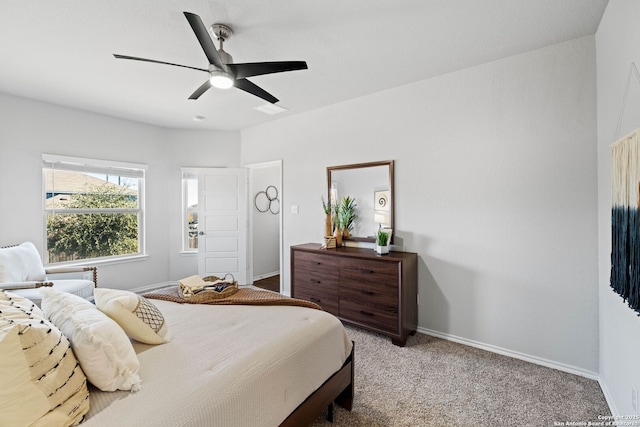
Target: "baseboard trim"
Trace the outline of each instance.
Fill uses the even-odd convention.
[[[260,280],[268,278],[279,275],[280,273],[279,271],[275,271],[277,272],[268,273],[257,276],[256,275],[253,279],[254,282]]]
[[[602,379],[603,378],[599,378],[598,381],[599,384],[611,413],[614,417],[618,417],[622,414],[619,414],[615,405],[614,402],[613,398],[608,388]]]
[[[174,282],[166,282],[149,285],[135,288],[131,289],[128,290],[130,291],[139,294],[152,291],[155,290],[174,285],[176,285],[179,283],[176,281]]]
[[[600,382],[599,374],[588,370],[542,358],[484,343],[448,334],[425,328],[417,327],[418,332],[451,341],[477,348],[499,354],[558,370],[588,378]]]

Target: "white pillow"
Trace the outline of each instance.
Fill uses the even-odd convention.
[[[79,424],[89,409],[89,395],[85,376],[65,336],[50,322],[44,316],[34,303],[17,295],[0,291],[0,424],[4,426],[43,425],[69,426]]]
[[[140,342],[148,344],[160,344],[170,341],[170,336],[168,327],[160,310],[146,298],[129,291],[101,288],[97,288],[93,291],[97,308],[106,314],[120,325],[128,336]]]
[[[25,242],[17,246],[0,248],[0,282],[43,281],[47,277],[39,254],[34,245],[30,242]]]
[[[140,387],[141,380],[138,375],[139,363],[131,342],[119,325],[99,310],[90,302],[76,295],[57,291],[53,288],[42,288],[43,299],[41,304],[42,310],[47,317],[67,336],[85,374],[91,383],[102,391],[126,390],[137,391]]]

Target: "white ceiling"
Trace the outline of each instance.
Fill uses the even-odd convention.
[[[181,1],[171,0],[2,0],[0,4],[0,92],[171,128],[216,129],[240,129],[501,58],[595,33],[608,0],[192,0]],[[114,59],[113,53],[147,58],[205,68],[208,62],[182,11],[198,14],[207,27],[215,22],[229,25],[235,33],[223,46],[236,62],[306,60],[310,69],[255,77],[249,79],[277,97],[288,112],[273,117],[253,109],[266,101],[236,89],[226,90],[211,89],[198,100],[188,100],[189,95],[206,80],[207,74],[199,71],[162,65]],[[198,122],[192,120],[196,114],[207,118]]]

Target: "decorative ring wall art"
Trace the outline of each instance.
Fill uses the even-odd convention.
[[[270,184],[265,190],[257,193],[254,198],[254,205],[259,212],[263,213],[270,212],[275,215],[279,214],[280,210],[280,202],[278,198],[278,191],[276,187]]]

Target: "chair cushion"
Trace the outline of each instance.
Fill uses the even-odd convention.
[[[25,242],[17,246],[0,248],[0,283],[5,282],[42,281],[46,279],[46,275],[40,256],[34,245],[30,242]]]
[[[78,296],[48,288],[39,288],[43,296],[42,303],[42,311],[67,337],[76,356],[88,380],[99,389],[105,391],[126,390],[137,391],[140,387],[141,380],[138,374],[140,365],[130,340],[118,324],[103,313],[92,303]]]
[[[59,280],[47,280],[47,282],[53,283],[53,288],[59,291],[69,293],[91,301],[94,293],[94,284],[92,281],[81,279],[63,279]],[[29,299],[39,306],[41,306],[42,295],[40,291],[41,288],[31,288],[29,289],[9,290],[13,293]]]
[[[85,376],[66,338],[61,331],[46,319],[41,311],[32,302],[12,293],[0,291],[0,354],[2,358],[0,365],[0,422],[3,426],[44,425],[70,426],[80,423],[89,409],[89,395]]]

